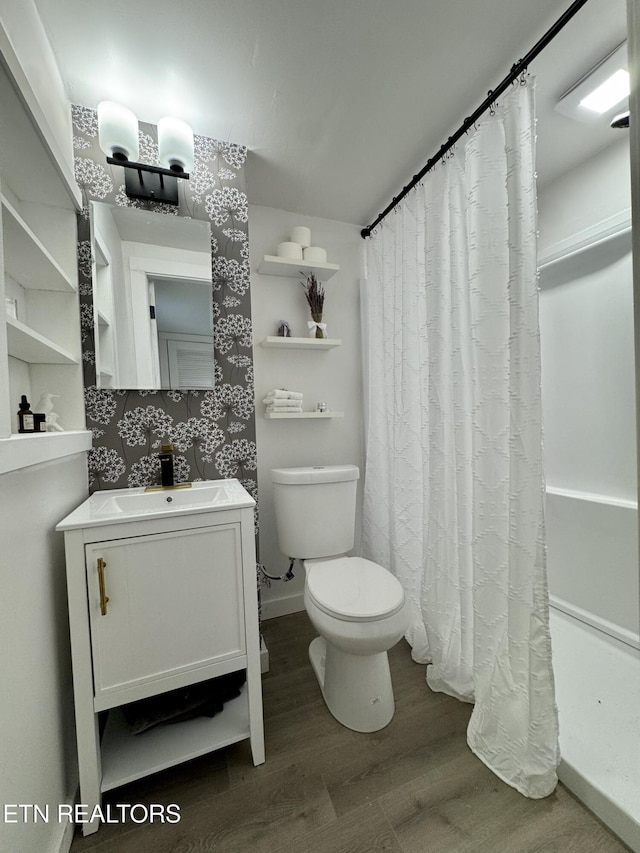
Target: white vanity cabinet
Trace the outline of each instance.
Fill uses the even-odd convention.
[[[80,779],[80,801],[91,812],[105,791],[240,740],[250,739],[254,765],[264,763],[264,753],[253,500],[236,479],[195,483],[192,488],[146,492],[142,489],[126,489],[94,494],[56,527],[65,535],[69,608]],[[135,735],[129,731],[121,709],[125,704],[237,671],[246,669],[246,681],[240,696],[226,703],[218,715],[160,726]],[[109,712],[104,734],[100,737],[99,712]],[[98,820],[82,825],[86,835],[99,829]]]
[[[194,670],[210,676],[218,674],[224,661],[230,662],[226,669],[238,669],[237,659],[246,654],[246,645],[242,586],[240,525],[229,523],[86,544],[85,552],[96,709],[101,710],[191,682]]]

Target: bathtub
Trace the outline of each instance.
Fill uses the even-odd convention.
[[[638,555],[637,503],[589,493],[547,487],[546,506],[551,639],[560,729],[561,761],[558,778],[635,851],[640,852],[640,654],[639,628],[640,618]]]

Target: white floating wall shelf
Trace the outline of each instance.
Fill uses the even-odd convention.
[[[321,412],[310,411],[306,412],[295,412],[291,413],[273,412],[264,412],[264,418],[269,419],[316,419],[339,418],[344,417],[344,413],[335,411]]]
[[[265,255],[258,267],[258,273],[269,275],[295,278],[299,279],[303,276],[314,272],[318,281],[325,281],[332,277],[340,269],[339,265],[326,263],[322,264],[318,263],[311,263],[296,259],[287,258],[276,256]]]
[[[269,336],[261,341],[260,345],[264,348],[280,348],[320,350],[326,350],[342,345],[342,339],[292,337],[274,336]]]

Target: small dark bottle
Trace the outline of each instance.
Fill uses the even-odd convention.
[[[170,444],[163,444],[161,450],[163,451],[159,454],[159,458],[161,469],[161,485],[164,487],[174,485],[174,468],[173,445],[169,443]]]
[[[18,419],[19,433],[31,433],[35,431],[35,420],[28,401],[26,395],[22,395],[20,405],[19,403]]]

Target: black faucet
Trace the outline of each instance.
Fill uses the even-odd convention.
[[[158,457],[160,462],[161,472],[161,484],[163,487],[174,486],[174,467],[173,444],[169,443],[162,445],[161,452]]]

